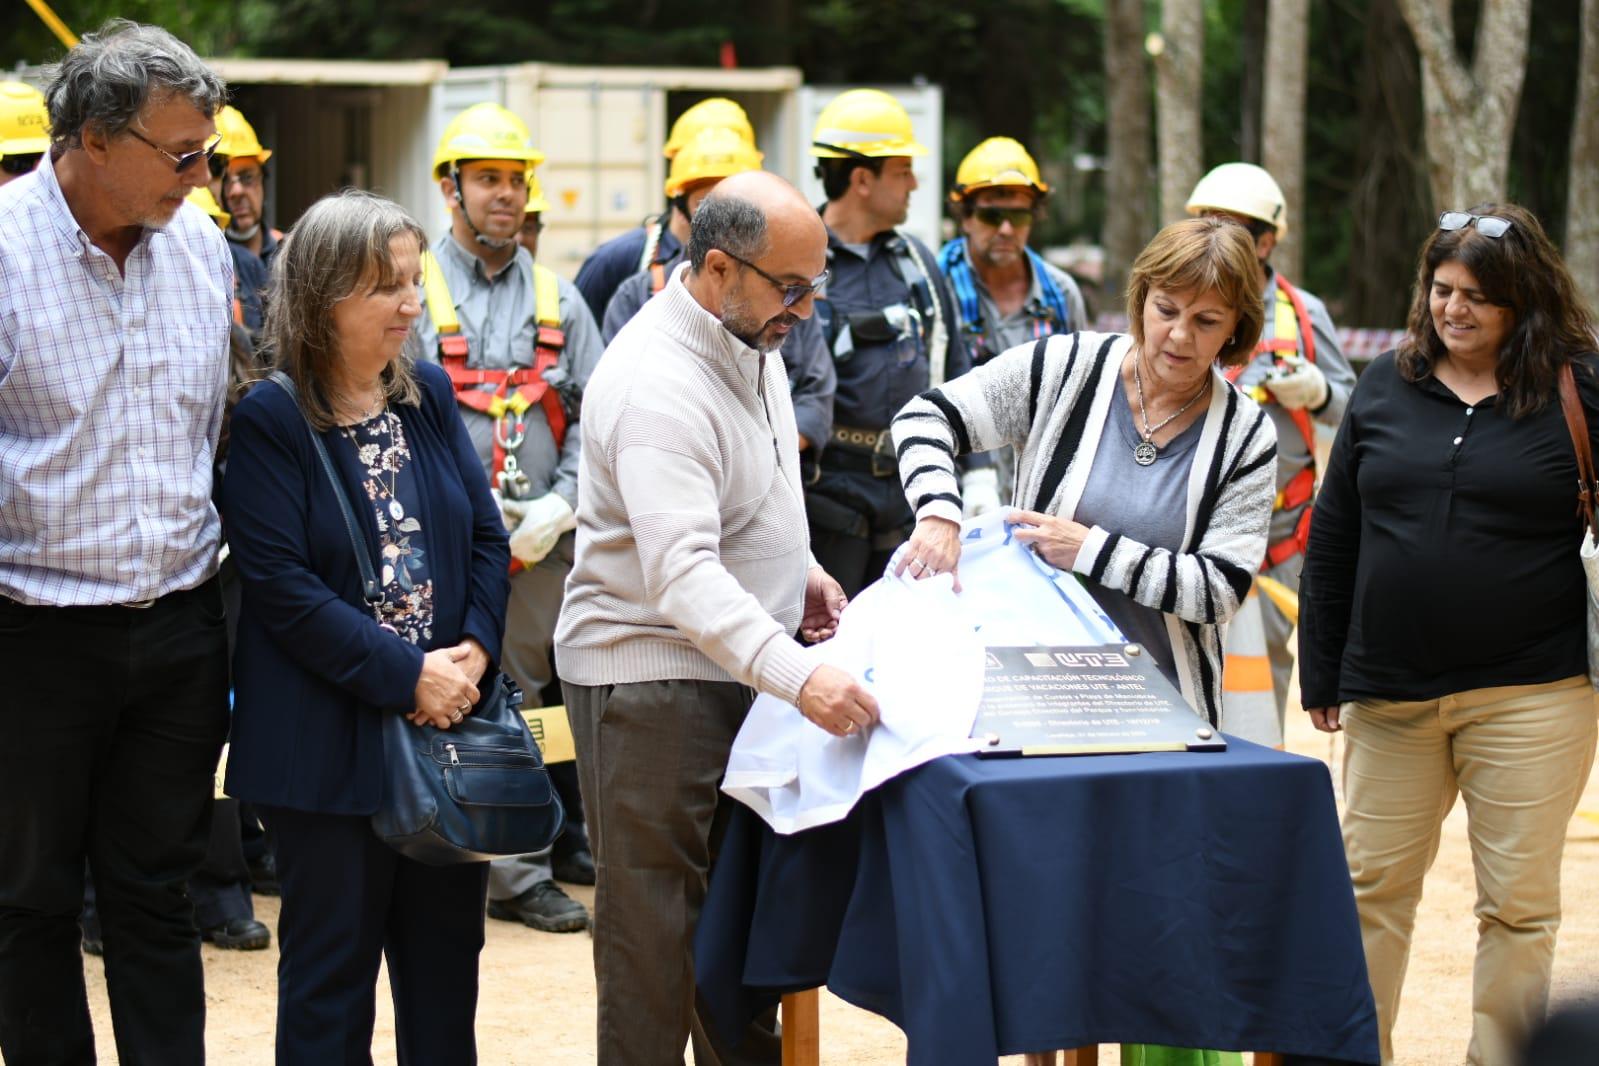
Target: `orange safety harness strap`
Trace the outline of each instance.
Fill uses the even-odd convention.
[[[1262,339],[1257,345],[1256,354],[1269,353],[1275,358],[1300,355],[1301,349],[1306,362],[1315,363],[1315,339],[1309,316],[1300,293],[1279,272],[1276,276],[1277,290],[1276,336]],[[1314,424],[1307,409],[1285,411],[1300,433],[1312,463],[1294,476],[1277,495],[1273,512],[1291,510],[1310,502],[1314,495],[1316,482],[1315,467],[1316,444]],[[1304,552],[1307,545],[1313,508],[1306,507],[1289,536],[1268,545],[1265,567],[1276,566]],[[1249,362],[1225,370],[1227,381],[1235,383]],[[1254,398],[1261,402],[1271,402],[1270,393],[1263,388],[1254,391]]]

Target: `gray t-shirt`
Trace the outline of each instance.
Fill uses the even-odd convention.
[[[1156,461],[1148,467],[1138,466],[1132,452],[1141,439],[1124,389],[1118,385],[1111,402],[1104,433],[1074,518],[1078,523],[1099,527],[1143,544],[1176,552],[1183,548],[1189,475],[1204,421],[1202,417],[1160,449]],[[1084,578],[1084,584],[1128,640],[1145,645],[1168,680],[1179,685],[1173,652],[1163,612],[1140,603],[1118,590],[1110,589]]]

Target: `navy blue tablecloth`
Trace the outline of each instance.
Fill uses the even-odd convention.
[[[748,809],[738,808],[723,842],[696,937],[696,971],[703,1005],[719,1031],[734,1032],[782,993],[824,985],[844,999],[888,1018],[907,1033],[910,1066],[993,1062],[997,1055],[1101,1043],[1143,1042],[1231,1050],[1269,1051],[1358,1063],[1378,1063],[1376,1021],[1328,771],[1322,763],[1230,739],[1228,752],[1011,759],[940,758],[867,794],[847,821],[781,838]]]

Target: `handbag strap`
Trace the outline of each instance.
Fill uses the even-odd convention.
[[[349,536],[361,577],[364,600],[375,613],[382,600],[381,587],[377,579],[374,566],[353,509],[319,433],[307,418],[306,424],[312,443],[324,470],[333,488]],[[268,377],[293,397],[299,410],[297,389],[293,382],[282,370],[274,370]]]
[[[1560,401],[1576,454],[1579,478],[1578,497],[1578,514],[1591,530],[1599,532],[1599,487],[1596,483],[1595,469],[1587,423],[1578,392],[1571,363],[1567,361],[1560,367],[1558,379]]]

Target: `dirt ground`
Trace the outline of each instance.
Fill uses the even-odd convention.
[[[510,1066],[577,1066],[594,1060],[594,989],[588,936],[545,934],[491,919],[483,959],[478,1031],[481,1062]],[[1422,903],[1396,1045],[1401,1064],[1453,1066],[1463,1061],[1470,1016],[1470,973],[1475,932],[1471,909],[1474,893],[1461,804],[1446,822],[1443,845]],[[272,1061],[277,952],[272,950],[238,954],[205,946],[209,1019],[209,1061],[226,1066],[268,1066]],[[1571,824],[1563,878],[1565,913],[1555,968],[1555,1000],[1599,999],[1599,777],[1590,780],[1581,809],[1595,813],[1592,820],[1579,814]],[[869,1066],[904,1062],[904,1039],[890,1023],[824,994],[822,1011],[823,1063]],[[85,959],[102,1063],[116,1063],[100,961]],[[1289,749],[1325,760],[1338,754],[1325,736],[1310,729],[1301,713],[1291,712]],[[380,983],[375,1061],[394,1062],[393,1030],[385,983]],[[278,901],[257,896],[258,917],[274,928]],[[1112,1047],[1101,1050],[1103,1064],[1120,1061]],[[575,889],[578,897],[591,902],[591,890]]]

